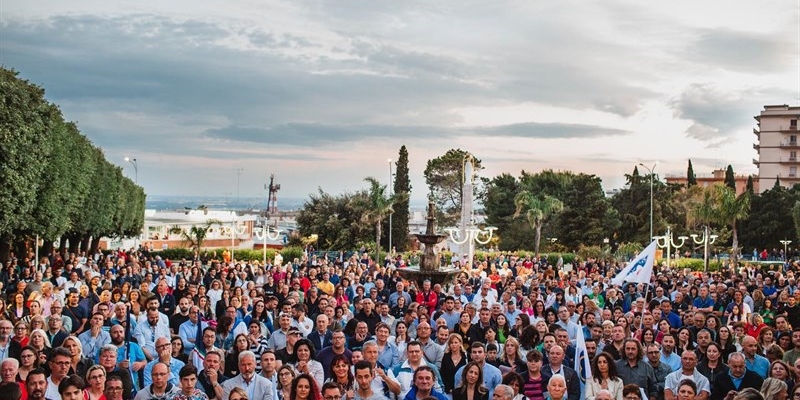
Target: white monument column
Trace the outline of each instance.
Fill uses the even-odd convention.
[[[464,160],[463,171],[463,182],[461,216],[459,229],[462,234],[466,236],[469,228],[473,227],[474,223],[473,218],[473,186],[474,170],[473,159],[471,155],[467,155]],[[470,254],[469,248],[473,245],[472,241],[468,241],[458,246],[459,259],[463,259],[464,255]]]

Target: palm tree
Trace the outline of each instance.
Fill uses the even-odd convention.
[[[396,193],[390,196],[385,195],[387,185],[382,185],[378,180],[372,177],[368,177],[363,180],[369,182],[370,186],[367,196],[366,210],[362,217],[362,222],[370,224],[374,224],[376,231],[376,263],[380,263],[380,248],[381,228],[382,222],[386,217],[394,212],[393,207],[396,204],[407,200],[409,196],[407,192],[402,192]]]
[[[523,211],[525,211],[525,215],[528,222],[535,231],[535,238],[534,249],[535,255],[539,253],[541,234],[541,230],[545,222],[552,216],[559,213],[563,210],[563,203],[555,197],[548,195],[536,195],[524,189],[516,195],[514,201],[516,206],[516,210],[514,216],[516,218],[520,216]]]
[[[737,222],[747,218],[749,213],[751,201],[748,190],[737,196],[736,191],[728,186],[722,184],[714,185],[714,197],[716,201],[716,205],[714,214],[716,222],[730,226],[732,230],[732,253],[731,257],[734,267],[738,267],[738,245]]]
[[[210,219],[203,225],[199,226],[193,225],[188,231],[177,226],[175,226],[170,229],[170,233],[179,234],[182,236],[183,242],[188,244],[193,250],[199,253],[207,235],[212,225],[221,224],[221,221],[214,219]]]

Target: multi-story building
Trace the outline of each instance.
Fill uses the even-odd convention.
[[[724,183],[726,170],[724,169],[718,169],[709,174],[695,174],[695,179],[698,186],[703,187],[708,187],[718,183]],[[737,196],[747,190],[748,175],[735,175],[734,177]],[[675,184],[686,185],[688,180],[686,174],[666,174],[665,179],[668,184]],[[759,187],[758,176],[753,176],[753,188],[755,192],[759,192]]]
[[[758,143],[753,145],[758,153],[758,159],[752,160],[758,167],[759,192],[766,191],[774,186],[776,179],[780,179],[780,184],[785,187],[791,187],[800,182],[800,178],[798,174],[800,142],[798,142],[798,119],[800,119],[800,107],[791,107],[787,105],[766,105],[759,115],[754,117],[757,122],[758,128],[754,128],[753,132],[758,139]]]

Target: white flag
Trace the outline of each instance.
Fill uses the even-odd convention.
[[[589,357],[586,349],[583,329],[583,325],[579,325],[578,331],[576,337],[576,349],[574,363],[573,367],[579,377],[580,381],[581,392],[585,394],[584,385],[585,387],[585,382],[591,381],[592,376]]]
[[[653,271],[653,266],[655,262],[655,256],[657,245],[655,240],[648,246],[621,271],[612,279],[612,284],[620,286],[625,282],[631,282],[649,284]]]

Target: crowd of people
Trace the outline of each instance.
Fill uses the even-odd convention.
[[[495,252],[490,260],[451,260],[462,272],[445,285],[403,280],[397,270],[406,264],[399,256],[378,266],[365,255],[343,259],[305,258],[267,264],[205,260],[165,260],[144,250],[128,252],[120,250],[103,255],[53,253],[36,262],[5,265],[0,277],[6,301],[0,300],[0,399],[65,400],[442,400],[773,400],[800,399],[800,311],[796,264],[744,266],[711,273],[657,267],[649,284],[612,285],[611,279],[625,265],[588,259],[566,270],[535,258]]]

